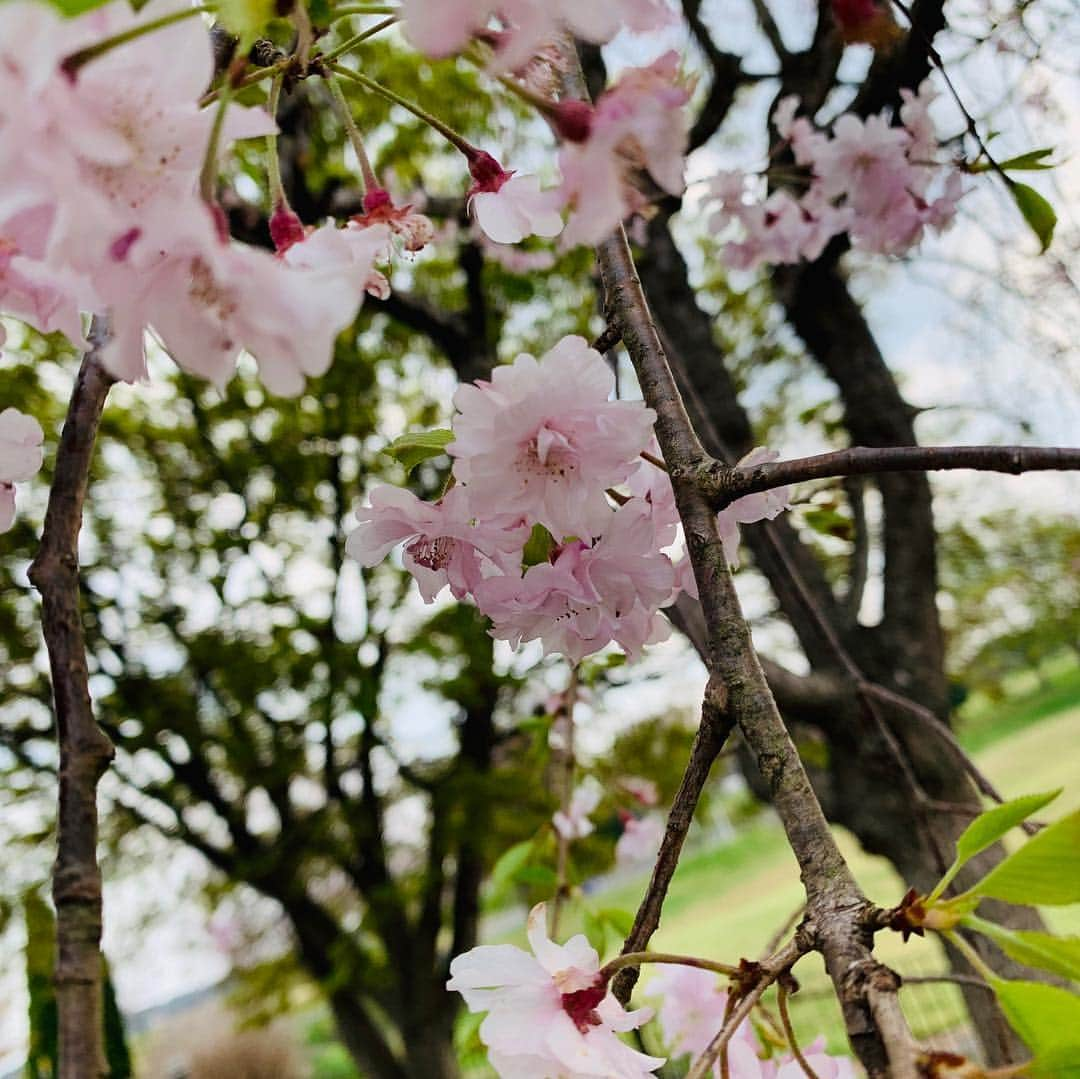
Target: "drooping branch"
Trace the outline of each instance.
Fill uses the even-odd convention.
[[[892,472],[963,470],[992,471],[1016,475],[1029,471],[1080,471],[1080,448],[1068,447],[984,446],[954,446],[938,447],[916,446],[866,447],[860,446],[813,456],[740,468],[712,465],[704,481],[718,510],[742,496],[810,480]]]
[[[59,1024],[59,1079],[93,1079],[104,1074],[101,935],[102,927],[102,880],[97,858],[98,825],[96,787],[112,758],[113,746],[94,718],[88,684],[88,670],[80,607],[78,542],[97,431],[112,378],[101,365],[98,357],[108,329],[96,319],[90,334],[92,345],[78,371],[59,446],[40,547],[28,575],[42,597],[42,625],[50,663],[59,750],[57,849],[52,892],[56,910],[57,954],[55,977]]]

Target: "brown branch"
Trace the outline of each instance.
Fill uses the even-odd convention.
[[[669,812],[665,832],[649,884],[640,904],[630,933],[623,945],[623,955],[645,950],[659,925],[662,907],[701,794],[712,766],[735,724],[724,708],[725,693],[722,683],[710,681],[702,703],[701,723],[696,734],[685,771]],[[625,1005],[628,1001],[639,974],[638,968],[627,968],[618,973],[613,983],[613,994]]]
[[[706,491],[719,510],[742,496],[796,483],[818,479],[890,472],[957,470],[963,469],[1018,474],[1029,471],[1080,471],[1080,447],[964,446],[929,447],[916,446],[865,447],[861,446],[808,457],[762,464],[747,468],[732,468],[716,463],[709,465],[702,476]]]
[[[889,1076],[890,1052],[882,1036],[882,1025],[871,1013],[863,974],[876,968],[861,920],[868,905],[837,845],[770,692],[752,644],[717,531],[715,512],[703,482],[708,458],[690,422],[655,327],[622,227],[597,246],[597,259],[609,309],[620,327],[646,403],[657,413],[655,428],[663,458],[667,462],[708,629],[706,662],[711,678],[725,687],[728,707],[772,792],[772,799],[800,867],[807,898],[808,942],[823,955],[843,1010],[849,1041],[872,1079]],[[578,98],[585,96],[585,85],[571,45],[563,45],[568,64],[567,89]],[[880,1000],[880,1011],[888,1013],[890,1033],[906,1026],[895,993]]]
[[[59,1023],[59,1079],[92,1079],[105,1073],[101,976],[102,882],[96,855],[98,832],[96,789],[113,756],[113,745],[95,721],[88,686],[88,671],[80,607],[78,541],[97,431],[112,378],[99,363],[99,354],[108,332],[103,323],[95,318],[90,335],[92,347],[82,360],[75,382],[57,454],[40,548],[29,570],[29,578],[42,597],[42,625],[50,662],[60,762],[57,849],[52,891],[56,911],[57,955],[55,978]]]

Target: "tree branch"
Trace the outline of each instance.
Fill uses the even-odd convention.
[[[1080,448],[1066,447],[982,446],[923,447],[917,446],[864,447],[860,446],[813,456],[740,468],[713,464],[703,481],[718,510],[743,496],[809,480],[891,472],[959,470],[992,471],[1013,474],[1039,470],[1062,471],[1080,470]]]
[[[674,797],[650,882],[636,914],[632,929],[622,948],[622,954],[644,951],[659,925],[662,907],[701,794],[711,768],[735,725],[725,708],[726,693],[721,682],[710,681],[702,703],[701,720],[679,788]],[[620,970],[613,981],[613,993],[625,1006],[640,975],[637,966]]]
[[[88,685],[88,671],[80,608],[78,542],[96,435],[112,379],[98,361],[108,331],[102,320],[95,319],[90,331],[91,349],[83,358],[75,382],[59,446],[40,548],[29,570],[29,578],[42,596],[42,625],[50,660],[60,759],[56,857],[52,891],[56,911],[57,953],[55,980],[59,1020],[59,1079],[90,1079],[104,1074],[101,935],[102,921],[101,873],[96,856],[98,829],[96,789],[113,756],[113,745],[95,721]]]

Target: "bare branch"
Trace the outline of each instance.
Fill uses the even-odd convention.
[[[90,330],[92,348],[83,358],[75,382],[59,446],[40,548],[29,570],[29,578],[42,596],[42,624],[50,661],[60,758],[57,848],[52,891],[56,911],[57,953],[55,980],[59,1018],[59,1079],[77,1079],[104,1074],[101,935],[102,925],[102,879],[96,855],[98,828],[96,789],[113,756],[113,746],[94,718],[88,683],[88,670],[80,607],[78,542],[96,437],[106,398],[114,379],[102,367],[98,358],[109,331],[97,318]]]
[[[707,467],[703,480],[708,494],[718,509],[745,495],[810,480],[889,472],[972,470],[1018,474],[1029,471],[1080,471],[1080,447],[970,446],[925,447],[917,446],[865,447],[861,446],[808,457],[762,464],[747,468],[731,468],[715,463]]]

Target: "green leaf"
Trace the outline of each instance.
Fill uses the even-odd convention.
[[[1017,903],[1040,905],[1063,905],[1080,902],[1080,811],[1076,811],[1049,826],[1032,838],[1021,848],[1006,858],[969,890],[970,894]]]
[[[1052,972],[1080,983],[1080,937],[1059,937],[1043,932],[1014,930],[971,915],[963,921],[966,926],[994,940],[1009,957],[1028,966]]]
[[[1005,1017],[1037,1058],[1049,1059],[1080,1060],[1080,998],[1067,990],[1055,986],[1026,981],[997,979],[991,983]]]
[[[510,884],[515,876],[528,862],[532,855],[534,847],[534,840],[530,839],[518,843],[512,846],[498,858],[492,870],[490,880],[490,886],[493,893],[499,894]]]
[[[999,167],[1005,171],[1043,170],[1054,168],[1054,164],[1044,163],[1043,159],[1053,153],[1054,148],[1050,147],[1027,152],[1000,162]]]
[[[428,431],[407,433],[394,440],[385,448],[383,452],[399,461],[405,467],[407,475],[424,461],[443,454],[447,445],[454,440],[454,433],[448,429],[436,429]]]
[[[52,6],[58,9],[64,16],[73,17],[104,6],[110,0],[50,0]]]
[[[1026,1066],[1024,1073],[1030,1079],[1080,1079],[1080,1044],[1068,1044],[1043,1052]]]
[[[973,857],[999,840],[1010,830],[1047,805],[1061,794],[1063,787],[1052,791],[1024,796],[1008,801],[985,812],[973,820],[959,837],[956,844],[956,859],[961,866]]]
[[[825,507],[816,507],[807,510],[803,515],[804,522],[812,529],[820,534],[827,535],[850,541],[854,535],[854,527],[852,519],[834,509]]]
[[[555,540],[551,533],[542,524],[535,524],[525,545],[522,554],[522,565],[523,569],[542,564],[550,561],[550,557],[557,545]]]
[[[1027,185],[1017,182],[1010,182],[1010,189],[1016,203],[1025,220],[1038,238],[1041,245],[1040,253],[1045,252],[1050,245],[1057,222],[1057,216],[1052,206],[1042,195]]]

